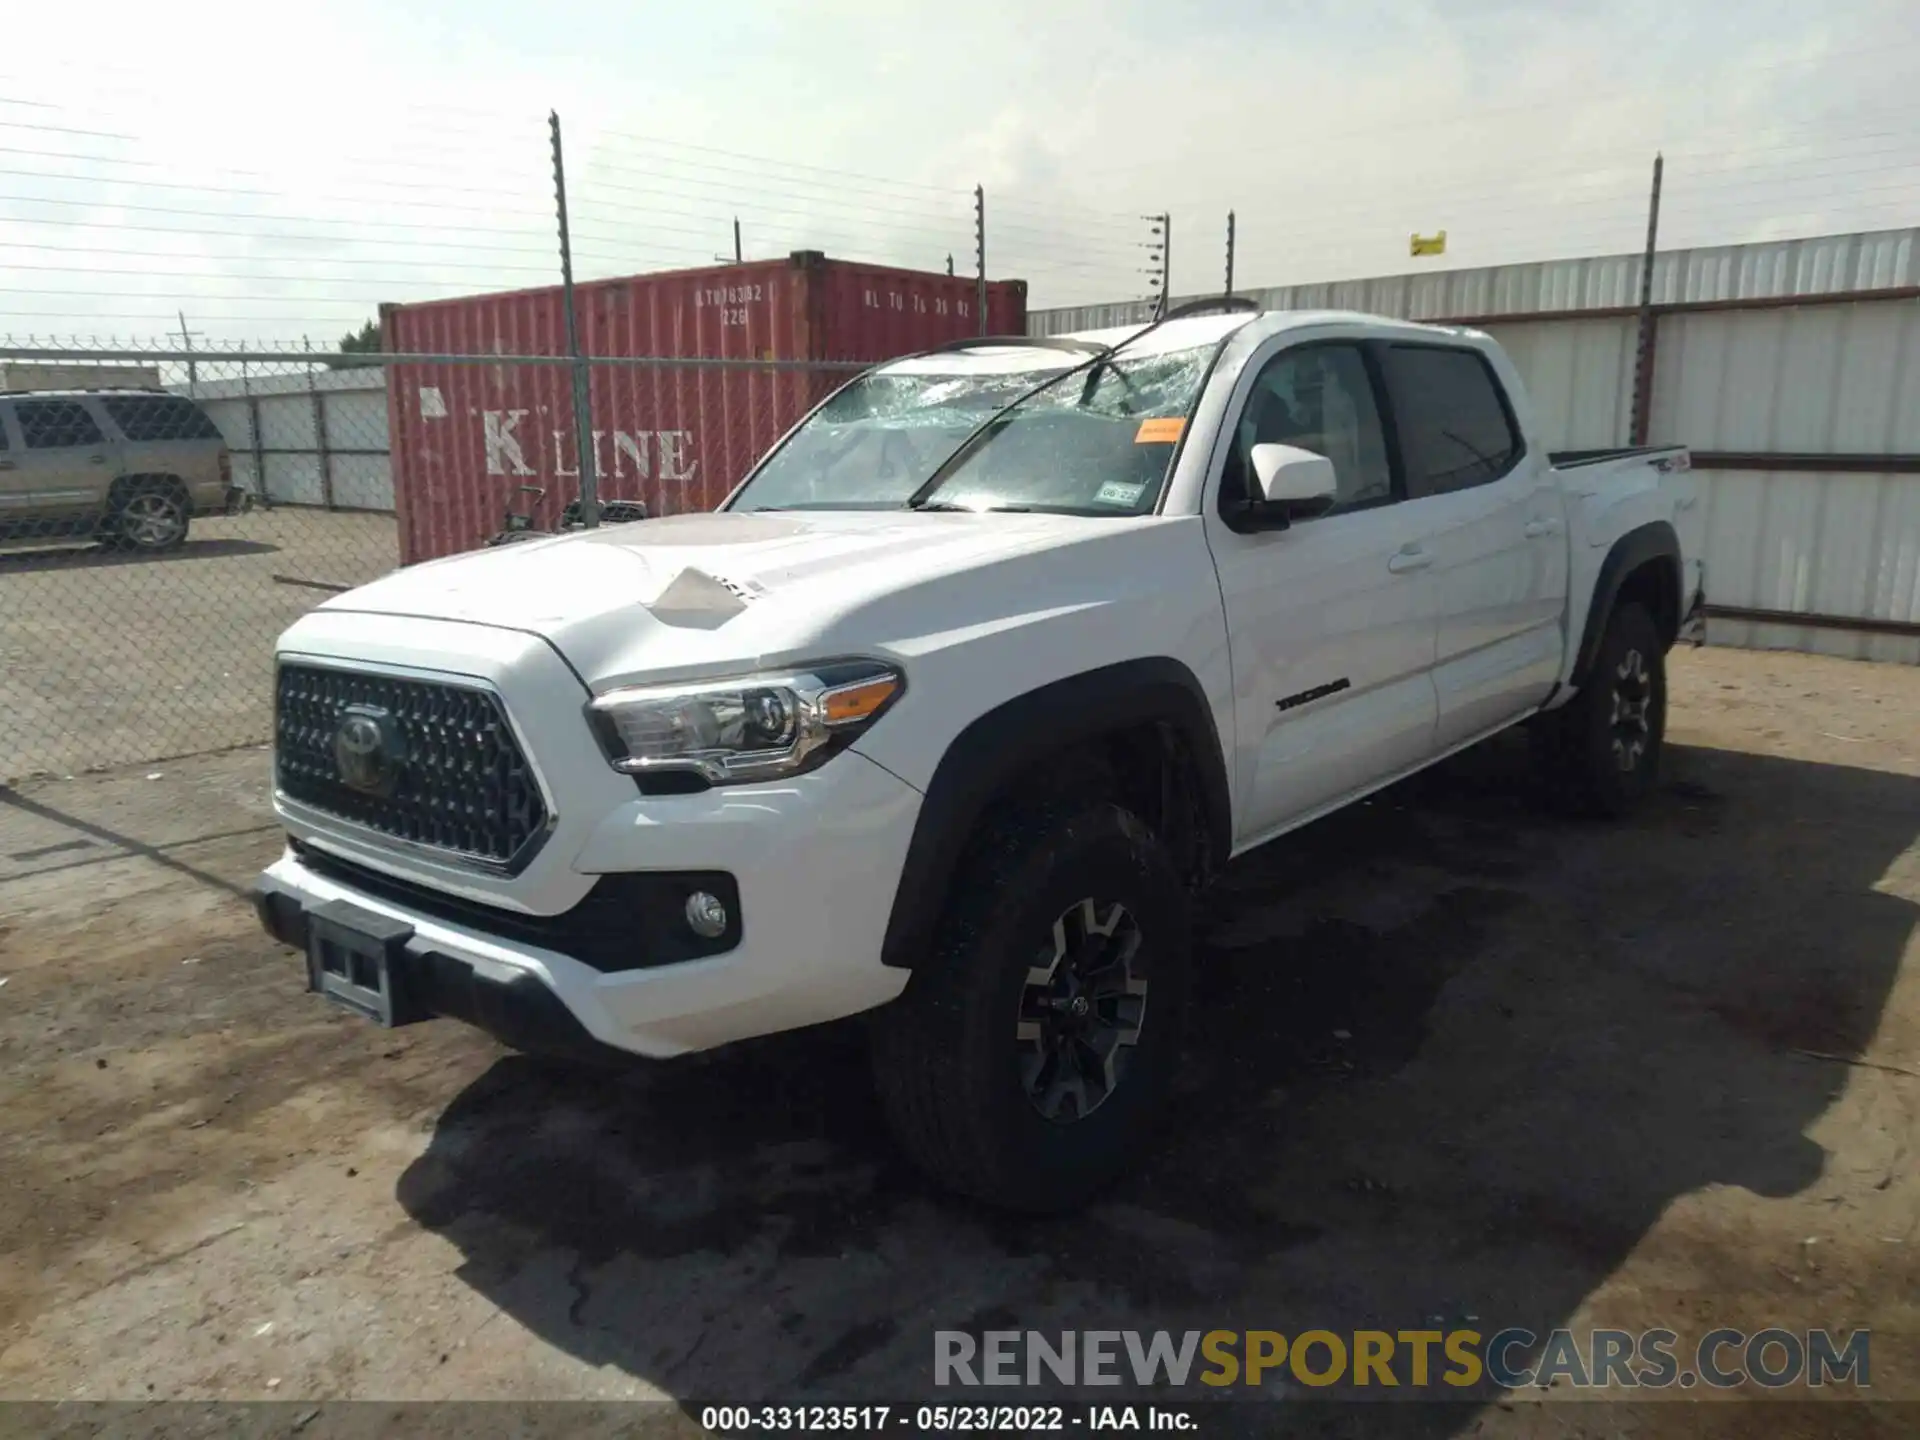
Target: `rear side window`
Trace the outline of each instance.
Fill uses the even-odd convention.
[[[18,400],[15,408],[25,447],[32,449],[60,448],[102,443],[105,438],[87,408],[76,400]]]
[[[217,440],[222,437],[214,424],[197,406],[182,396],[156,395],[101,396],[101,404],[112,421],[129,441]]]
[[[1477,351],[1424,346],[1390,346],[1385,354],[1385,371],[1401,446],[1410,496],[1449,493],[1494,481],[1512,469],[1524,451],[1492,369]]]

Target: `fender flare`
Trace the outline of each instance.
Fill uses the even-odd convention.
[[[1641,525],[1616,539],[1599,570],[1571,676],[1571,685],[1578,689],[1590,673],[1626,577],[1648,562],[1664,559],[1670,562],[1674,588],[1674,614],[1677,620],[1684,613],[1680,591],[1683,581],[1682,553],[1676,531],[1670,522],[1662,520]]]
[[[1054,753],[1106,733],[1154,723],[1170,726],[1184,744],[1200,779],[1198,807],[1205,819],[1210,853],[1223,858],[1231,849],[1231,802],[1225,758],[1206,693],[1189,667],[1169,656],[1124,661],[1057,680],[1008,700],[971,721],[948,746],[928,784],[904,861],[882,949],[883,964],[910,969],[931,944],[934,929],[946,905],[951,879],[983,814],[1008,783]]]

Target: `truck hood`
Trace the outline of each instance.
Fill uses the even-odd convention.
[[[643,678],[666,679],[822,657],[821,645],[835,652],[884,646],[887,599],[951,578],[1011,563],[1025,570],[1036,552],[1070,548],[1163,522],[1048,515],[881,512],[720,513],[672,516],[479,551],[411,567],[330,600],[324,609],[459,621],[536,634],[551,643],[595,690]]]

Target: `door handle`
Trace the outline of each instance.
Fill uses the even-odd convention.
[[[1406,573],[1421,570],[1431,565],[1434,557],[1428,552],[1416,546],[1400,550],[1389,559],[1388,568],[1392,573]]]
[[[1551,518],[1530,520],[1526,524],[1523,532],[1526,538],[1538,538],[1560,534],[1562,526],[1559,521]]]
[[[106,456],[99,454],[88,456],[88,463],[97,465],[106,463]]]
[[[14,470],[18,468],[17,462],[7,459],[0,459],[0,470]]]

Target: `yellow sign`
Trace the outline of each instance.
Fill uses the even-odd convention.
[[[1441,230],[1431,236],[1422,236],[1416,233],[1410,236],[1410,254],[1414,257],[1445,254],[1446,245],[1446,230]]]

